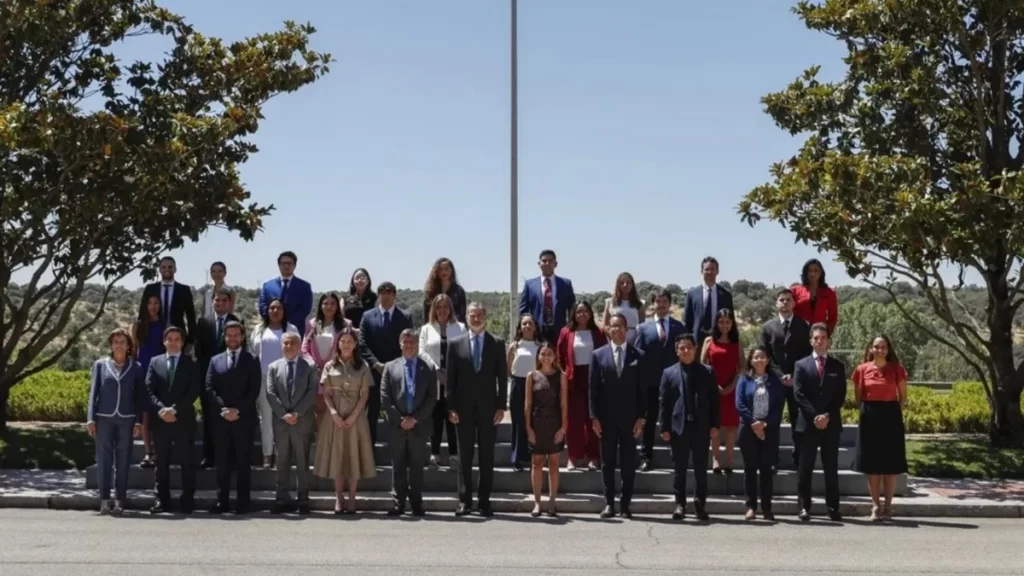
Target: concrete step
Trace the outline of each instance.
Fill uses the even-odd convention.
[[[576,470],[572,472],[565,471],[560,477],[560,492],[586,494],[603,494],[601,471]],[[668,469],[636,474],[635,490],[636,494],[673,494],[673,474]],[[531,493],[532,489],[528,472],[516,472],[508,468],[495,468],[493,488],[494,492]],[[457,493],[457,471],[449,469],[425,470],[425,492]],[[709,494],[722,495],[743,494],[743,474],[734,474],[730,476],[708,474]],[[867,495],[865,476],[852,471],[839,470],[840,494],[845,495]],[[389,491],[391,483],[391,466],[377,466],[377,476],[359,482],[362,490],[381,492]],[[775,493],[779,495],[794,495],[797,488],[797,475],[795,471],[780,470],[775,479]],[[255,468],[252,471],[252,490],[273,490],[276,485],[276,470]],[[129,488],[144,489],[153,487],[153,470],[132,465],[129,477]],[[197,490],[212,490],[216,488],[215,470],[197,470]],[[812,487],[814,494],[824,494],[824,479],[822,471],[815,470]],[[333,480],[314,477],[314,490],[333,490]],[[87,469],[87,487],[96,488],[96,466]],[[176,466],[171,468],[171,486],[175,489],[180,486],[180,475]],[[905,494],[907,485],[905,476],[898,481],[898,494]],[[693,490],[693,471],[688,470],[688,490]],[[475,487],[478,470],[473,471]]]
[[[602,495],[588,494],[560,493],[557,500],[559,514],[598,514],[605,505]],[[675,507],[675,498],[669,495],[636,495],[630,507],[635,515],[671,515]],[[492,507],[497,514],[525,514],[532,510],[534,504],[533,495],[509,493],[494,493],[491,498]],[[97,510],[100,502],[95,490],[81,493],[64,494],[49,499],[50,507],[56,509]],[[371,492],[360,490],[357,497],[357,518],[369,514],[380,515],[392,507],[391,495],[386,492]],[[709,496],[705,508],[712,516],[741,515],[745,512],[744,497],[739,496]],[[452,516],[459,503],[457,496],[449,493],[424,493],[424,509],[431,515]],[[900,517],[945,515],[933,505],[917,503],[915,498],[900,498],[895,501],[896,512]],[[314,517],[323,518],[332,512],[336,500],[332,491],[317,491],[310,494],[310,505],[314,511]],[[129,492],[126,515],[142,515],[156,500],[150,491],[142,492]],[[868,516],[871,508],[870,500],[860,497],[849,497],[841,501],[840,512],[847,516]],[[779,496],[773,499],[773,510],[777,516],[794,516],[800,511],[794,496]],[[275,494],[270,491],[256,491],[251,494],[253,510],[263,516],[275,500]],[[205,516],[205,511],[216,502],[216,492],[204,490],[196,493],[197,516]],[[825,512],[823,501],[816,499],[810,513],[823,516]],[[567,522],[565,518],[552,519],[542,516],[533,520],[540,523],[556,523]],[[693,501],[688,501],[688,522],[695,523]],[[462,519],[468,522],[480,522],[481,518],[475,515]],[[419,519],[407,515],[395,521],[414,521]],[[547,509],[547,493],[542,499],[542,511]],[[354,516],[339,516],[338,521],[352,520]],[[610,524],[627,520],[609,519]],[[824,518],[815,518],[815,522],[828,521]],[[293,514],[287,514],[289,518],[299,518]],[[794,517],[785,521],[796,522]]]
[[[654,463],[657,468],[672,468],[672,459],[670,447],[656,444],[654,452]],[[511,466],[511,443],[503,442],[496,445],[495,461],[497,466]],[[839,449],[839,469],[844,470],[852,469],[854,462],[854,449],[844,447]],[[375,461],[379,463],[388,463],[390,459],[390,449],[388,444],[379,441],[374,449]],[[780,459],[783,467],[790,467],[794,448],[790,446],[781,446],[780,451]],[[140,462],[145,453],[142,441],[136,439],[133,450],[133,462]],[[262,449],[258,441],[252,450],[251,463],[257,466],[262,464]],[[440,466],[449,466],[449,455],[446,440],[442,445],[439,457]],[[734,452],[733,469],[739,473],[743,468],[743,456],[737,447]],[[202,443],[198,441],[192,455],[195,463],[201,462],[202,456]],[[560,457],[561,466],[565,467],[568,462],[568,455],[564,450]],[[720,451],[720,462],[724,462],[725,451],[723,447]],[[474,466],[478,461],[478,453],[474,453]],[[816,467],[820,469],[821,465],[819,458]],[[709,454],[708,466],[711,467],[711,458]]]
[[[840,446],[852,448],[856,446],[857,425],[844,425],[840,440]],[[497,425],[497,442],[511,442],[511,422],[503,422]],[[789,446],[793,445],[791,427],[787,424],[783,424],[780,428],[780,446]],[[390,430],[389,425],[383,421],[379,421],[377,429],[379,442],[387,442]],[[197,423],[198,430],[197,437],[201,439],[203,423],[200,419]],[[655,443],[659,445],[669,444],[661,439],[660,435],[656,435]]]

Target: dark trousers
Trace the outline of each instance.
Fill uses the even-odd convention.
[[[377,425],[380,417],[381,403],[381,399],[379,381],[375,381],[373,386],[368,389],[368,397],[366,407],[366,414],[369,425],[371,443],[376,447],[377,437]]]
[[[804,433],[801,449],[800,464],[798,475],[798,499],[802,508],[809,511],[811,507],[812,482],[813,474],[819,447],[825,480],[825,496],[826,506],[829,511],[838,511],[839,502],[838,455],[842,426],[835,426],[824,430],[813,428]]]
[[[180,468],[181,484],[181,503],[190,505],[194,499],[196,480],[195,464],[193,452],[196,433],[195,417],[191,414],[179,413],[177,422],[167,424],[154,413],[150,419],[156,453],[155,490],[157,499],[166,504],[170,499],[170,469],[172,452],[177,457]]]
[[[215,433],[214,429],[218,420],[222,420],[219,413],[219,407],[208,399],[208,395],[205,393],[199,395],[200,399],[203,425],[202,428],[202,443],[203,459],[209,462],[215,462],[216,458],[216,446]]]
[[[785,400],[788,412],[788,421],[791,427],[792,444],[794,448],[792,457],[794,469],[799,470],[799,466],[803,433],[796,431],[796,425],[799,409],[794,396],[792,387],[785,387],[786,396]],[[775,460],[776,464],[780,464],[778,453]]]
[[[98,416],[95,421],[96,427],[96,450],[97,476],[101,501],[109,500],[113,484],[115,499],[122,501],[126,499],[133,438],[134,418],[108,417]]]
[[[472,507],[473,499],[473,490],[472,485],[474,451],[478,444],[479,454],[477,461],[479,472],[479,480],[478,493],[480,506],[489,505],[489,499],[492,491],[497,430],[493,422],[494,412],[488,414],[478,410],[464,414],[460,413],[460,419],[457,430],[461,462],[459,472],[459,489],[461,502]]]
[[[615,494],[615,471],[617,464],[620,470],[621,484],[621,501],[623,506],[628,506],[632,499],[636,467],[636,442],[632,435],[632,429],[628,427],[619,427],[612,423],[602,422],[600,445],[601,465],[606,503],[614,506]]]
[[[765,439],[761,440],[754,434],[749,425],[744,423],[740,428],[738,442],[743,457],[746,505],[748,509],[758,510],[758,498],[760,494],[761,512],[768,513],[772,511],[772,503],[774,476],[772,472],[772,467],[778,459],[779,443],[779,424],[765,426]]]
[[[519,377],[511,377],[510,403],[509,407],[511,419],[511,463],[526,465],[530,463],[530,450],[526,425],[525,412],[526,388],[526,379]]]
[[[692,463],[695,479],[695,502],[702,504],[706,501],[707,493],[707,470],[710,434],[708,429],[702,429],[693,423],[684,427],[682,435],[671,432],[670,442],[674,468],[673,487],[674,494],[677,504],[686,505],[687,467],[688,461],[692,455]]]
[[[392,497],[394,505],[403,509],[408,498],[413,510],[422,508],[422,496],[424,480],[424,469],[426,444],[423,437],[416,430],[406,431],[397,426],[391,426],[389,441],[392,465]]]
[[[216,472],[218,491],[218,501],[225,506],[229,503],[232,471],[236,474],[236,498],[238,507],[245,507],[250,504],[251,482],[251,456],[255,431],[254,421],[244,419],[240,419],[230,423],[222,418],[215,424],[217,440],[216,449]]]
[[[440,454],[443,433],[447,432],[447,440],[449,457],[458,455],[458,444],[455,425],[451,423],[448,417],[448,404],[445,394],[445,386],[441,385],[439,397],[432,414],[431,454],[435,456]]]
[[[656,435],[658,431],[659,403],[659,392],[658,388],[648,388],[648,403],[645,416],[646,423],[643,432],[641,457],[653,465],[654,457],[654,444]]]
[[[552,347],[556,344],[562,327],[560,326],[553,326],[545,325],[540,328],[541,336],[543,341],[549,343]]]

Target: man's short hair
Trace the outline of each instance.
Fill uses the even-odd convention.
[[[411,328],[405,328],[400,334],[400,341],[405,338],[411,338],[415,339],[418,344],[419,335],[417,331]]]
[[[301,342],[301,338],[297,333],[293,332],[285,332],[282,337],[282,343],[293,340],[297,342]]]
[[[163,332],[163,338],[166,339],[169,333],[176,332],[183,340],[185,336],[183,331],[180,327],[173,325],[168,325]]]
[[[470,310],[479,309],[486,313],[487,309],[485,305],[481,302],[477,301],[473,301],[468,304],[467,309],[467,315]]]
[[[811,325],[810,330],[811,334],[818,331],[823,332],[828,336],[828,327],[826,323],[818,322]]]
[[[787,288],[782,288],[778,290],[777,291],[775,297],[777,299],[782,296],[785,295],[789,295],[790,297],[794,297],[794,295],[791,289]]]
[[[236,320],[228,320],[224,325],[223,329],[223,333],[226,334],[229,329],[236,328],[244,334],[244,327],[242,323]]]
[[[377,288],[378,294],[386,292],[396,293],[397,291],[396,286],[392,282],[388,281],[383,281],[385,282],[380,283]]]

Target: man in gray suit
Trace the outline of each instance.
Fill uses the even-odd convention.
[[[432,414],[437,402],[438,390],[435,371],[419,357],[419,335],[412,328],[401,331],[400,337],[401,357],[386,363],[381,380],[382,403],[390,429],[389,442],[391,451],[393,475],[392,486],[393,507],[387,515],[398,516],[404,514],[406,499],[410,503],[413,516],[425,515],[422,499],[424,468],[428,456],[427,443],[432,432]]]
[[[309,466],[310,443],[315,427],[314,409],[318,386],[315,370],[306,360],[299,355],[301,343],[297,333],[285,333],[282,338],[283,357],[268,366],[267,389],[267,399],[274,415],[274,439],[278,455],[276,463],[276,500],[271,513],[279,514],[288,508],[289,500],[291,466],[295,464],[297,475],[297,501],[299,514],[309,514],[310,471]]]

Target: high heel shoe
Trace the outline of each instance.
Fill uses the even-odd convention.
[[[334,515],[340,515],[344,513],[344,506],[345,502],[343,497],[336,497],[336,501],[334,509]]]
[[[531,516],[535,518],[540,516],[541,514],[541,508],[539,504],[536,504],[531,512]]]

